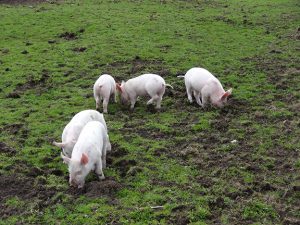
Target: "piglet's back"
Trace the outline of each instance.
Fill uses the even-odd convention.
[[[89,109],[90,110],[84,110],[74,116],[70,122],[79,123],[85,124],[91,121],[97,121],[101,122],[104,126],[107,131],[107,127],[103,114],[99,113],[98,111]]]
[[[91,154],[91,152],[95,153],[95,151],[99,153],[100,155],[98,156],[101,156],[101,149],[103,145],[103,135],[107,135],[104,127],[103,124],[98,121],[91,121],[86,124],[82,130],[79,136],[77,143],[75,144],[74,149],[72,153],[72,158],[80,158],[83,152],[89,155]]]
[[[128,80],[129,81],[137,82],[142,83],[152,80],[154,80],[165,83],[163,78],[160,76],[156,74],[144,74],[139,76]]]
[[[218,79],[212,74],[208,71],[206,69],[202,68],[194,67],[196,68],[191,68],[190,71],[189,69],[185,75],[185,82],[187,82],[191,84],[189,85],[196,86],[200,86],[196,89],[200,90],[206,85],[210,83],[213,83],[214,85],[221,86],[221,85]]]
[[[196,67],[194,68],[190,68],[192,69],[188,70],[185,76],[186,79],[197,79],[198,81],[200,80],[204,82],[210,80],[216,80],[218,79],[207,70],[203,68],[200,68]]]

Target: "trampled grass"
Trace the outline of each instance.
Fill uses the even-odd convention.
[[[1,111],[0,122],[0,224],[209,224],[299,224],[299,196],[299,133],[299,3],[293,0],[251,1],[85,1],[67,1],[14,4],[0,4],[0,107]],[[147,72],[160,74],[175,90],[168,89],[162,103],[163,111],[157,112],[146,106],[146,99],[140,98],[133,113],[128,108],[114,103],[108,105],[109,114],[105,115],[112,144],[112,152],[108,156],[108,168],[104,172],[107,178],[99,182],[94,174],[89,174],[83,191],[68,187],[68,172],[60,157],[60,150],[50,144],[54,140],[59,140],[62,130],[75,113],[85,109],[96,108],[91,89],[99,74],[110,73],[119,82]],[[188,104],[183,80],[176,77],[197,66],[206,68],[218,77],[225,88],[233,87],[233,95],[227,107],[221,110],[210,108],[204,110],[194,104]]]

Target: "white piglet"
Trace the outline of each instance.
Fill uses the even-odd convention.
[[[63,149],[64,154],[70,157],[72,153],[74,145],[75,145],[80,134],[83,128],[88,122],[93,121],[98,121],[102,123],[107,133],[107,128],[105,120],[102,114],[95,110],[83,110],[75,115],[71,120],[65,127],[62,134],[62,142],[55,142],[54,140],[53,145],[54,145]],[[108,134],[107,135],[108,142],[107,147],[107,151],[111,151],[111,147]]]
[[[91,121],[86,124],[82,130],[76,143],[73,150],[71,158],[61,153],[61,156],[64,162],[64,163],[68,164],[69,174],[69,184],[76,187],[81,188],[84,186],[86,176],[88,175],[91,170],[95,170],[95,172],[98,176],[100,180],[105,178],[103,170],[106,166],[106,146],[108,143],[106,130],[102,123],[95,121]]]
[[[192,104],[193,100],[192,94],[200,106],[205,107],[208,102],[217,107],[223,107],[227,102],[227,98],[232,94],[232,89],[225,91],[224,90],[219,80],[207,70],[202,68],[193,68],[188,70],[185,76],[177,76],[180,77],[184,77],[187,95],[188,95],[188,99]]]
[[[94,96],[96,103],[96,110],[99,110],[101,101],[103,100],[103,113],[107,113],[107,107],[110,99],[111,97],[115,103],[116,101],[116,85],[115,81],[113,77],[107,74],[104,74],[100,76],[95,83],[93,88]]]
[[[152,104],[154,101],[156,104],[156,109],[160,109],[161,108],[161,104],[162,98],[165,92],[165,87],[168,86],[172,88],[174,88],[170,85],[165,83],[164,79],[160,76],[155,74],[144,74],[137,77],[130,79],[126,82],[122,81],[121,85],[117,84],[117,90],[120,92],[121,96],[121,100],[123,104],[127,104],[129,101],[131,105],[131,107],[129,108],[133,109],[136,102],[138,96],[150,96],[151,98],[147,103],[147,105]]]

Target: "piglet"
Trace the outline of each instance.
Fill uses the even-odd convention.
[[[85,182],[85,178],[91,170],[95,170],[95,172],[98,176],[100,180],[105,179],[102,169],[106,167],[106,151],[108,142],[106,129],[103,124],[97,121],[91,121],[86,124],[82,130],[76,143],[73,150],[71,158],[61,153],[61,156],[64,162],[64,163],[68,164],[69,174],[69,184],[76,187],[81,188],[83,187]]]
[[[138,96],[150,96],[151,98],[147,103],[147,105],[152,104],[154,101],[156,104],[156,109],[160,109],[161,108],[161,104],[162,98],[165,92],[165,87],[168,86],[172,88],[174,88],[170,85],[165,83],[164,79],[160,76],[155,74],[144,74],[137,77],[130,79],[126,82],[122,81],[121,86],[120,84],[116,84],[117,90],[120,92],[121,96],[121,102],[126,105],[129,101],[131,104],[130,108],[133,110],[135,104]]]
[[[102,114],[95,110],[83,110],[75,115],[71,120],[65,127],[62,134],[62,142],[60,143],[54,141],[53,144],[54,145],[63,149],[63,151],[66,156],[70,157],[72,153],[74,145],[75,145],[80,134],[83,128],[88,122],[93,121],[98,121],[103,124],[104,127],[107,134],[107,128],[105,120]],[[107,135],[108,142],[107,147],[107,151],[111,151],[111,145],[110,143],[108,133]]]
[[[115,81],[113,77],[107,74],[104,74],[100,76],[95,83],[93,88],[94,96],[96,103],[96,110],[99,110],[100,106],[100,103],[103,99],[103,113],[107,113],[107,107],[110,99],[111,97],[115,103],[116,101],[116,85]]]
[[[188,97],[188,99],[192,104],[193,100],[192,95],[194,95],[196,101],[200,106],[205,107],[208,102],[217,107],[222,108],[227,102],[227,98],[232,94],[232,89],[230,89],[225,92],[219,80],[207,70],[202,68],[192,68],[183,76],[177,76],[180,77],[184,77],[186,89]]]

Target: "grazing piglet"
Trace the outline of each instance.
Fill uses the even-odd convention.
[[[227,98],[232,94],[232,88],[225,92],[219,80],[208,71],[202,68],[193,68],[188,70],[185,76],[177,76],[180,77],[184,77],[185,81],[186,91],[187,91],[188,99],[191,103],[193,102],[192,95],[193,94],[197,102],[200,106],[205,107],[206,103],[210,100],[211,104],[217,107],[223,107],[227,102]]]
[[[103,99],[103,113],[107,113],[107,108],[109,101],[110,98],[112,98],[115,103],[116,101],[116,95],[115,97],[116,91],[116,85],[115,81],[113,77],[107,74],[104,74],[100,76],[95,83],[93,88],[94,96],[96,103],[96,110],[99,110],[100,106],[100,103]]]
[[[71,186],[77,186],[78,188],[82,188],[85,182],[85,178],[91,170],[95,170],[95,172],[98,176],[100,180],[105,179],[102,168],[106,168],[106,148],[108,143],[106,130],[102,123],[95,121],[91,121],[86,124],[82,130],[76,143],[73,150],[71,158],[68,157],[61,153],[61,156],[64,162],[64,163],[68,164],[69,174],[69,182]]]
[[[130,79],[126,82],[122,81],[121,85],[117,84],[117,90],[120,92],[121,96],[121,100],[123,104],[127,104],[129,101],[131,104],[131,110],[133,110],[135,104],[138,96],[145,96],[149,95],[151,98],[147,103],[147,105],[151,104],[156,101],[156,109],[160,109],[161,107],[162,96],[164,95],[166,86],[173,88],[171,85],[165,83],[164,79],[160,76],[155,74],[145,74],[134,78]]]
[[[71,156],[73,149],[74,146],[83,128],[88,122],[93,121],[98,121],[102,123],[107,133],[107,128],[105,120],[102,114],[95,110],[83,110],[75,115],[71,120],[65,127],[62,134],[62,142],[60,143],[54,141],[53,144],[54,145],[63,149],[64,154],[69,157]],[[107,147],[107,151],[111,151],[111,146],[110,144],[109,137],[107,134],[108,142]]]

